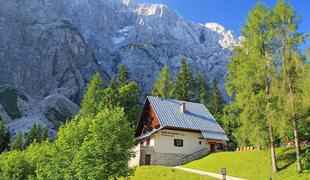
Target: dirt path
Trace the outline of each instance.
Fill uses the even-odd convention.
[[[194,169],[186,168],[178,166],[174,167],[174,168],[185,171],[190,172],[197,174],[203,175],[207,175],[215,178],[222,179],[222,175],[220,174],[208,172]],[[247,180],[245,179],[239,178],[230,176],[226,176],[226,180]]]

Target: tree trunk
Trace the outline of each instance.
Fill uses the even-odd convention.
[[[278,171],[277,164],[276,156],[275,151],[274,140],[273,127],[271,126],[269,126],[269,134],[270,140],[271,156],[272,166],[273,172],[277,173],[276,172]]]
[[[298,133],[297,126],[296,116],[294,112],[293,111],[292,118],[293,127],[294,135],[295,146],[296,156],[297,170],[298,172],[302,172],[303,168],[302,170],[301,157],[301,153],[299,139]]]

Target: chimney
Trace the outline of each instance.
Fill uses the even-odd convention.
[[[157,93],[156,99],[157,98],[161,98],[161,93]]]
[[[181,113],[185,113],[186,109],[185,108],[185,102],[182,102],[180,105],[180,111]]]

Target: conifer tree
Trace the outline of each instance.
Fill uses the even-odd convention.
[[[9,149],[14,150],[22,150],[24,149],[23,146],[24,148],[23,144],[22,133],[23,132],[19,131],[17,136],[15,140],[11,143],[11,148]]]
[[[208,103],[209,110],[210,110],[212,114],[217,115],[223,114],[222,113],[222,111],[224,107],[225,103],[224,98],[223,100],[219,87],[218,89],[218,84],[217,80],[215,76],[213,76],[212,81],[210,92],[210,101]]]
[[[99,104],[101,103],[102,97],[102,91],[104,88],[103,82],[100,74],[98,73],[94,75],[92,79],[89,83],[87,87],[87,91],[84,94],[81,104],[81,108],[79,112],[79,116],[82,116],[93,117],[97,115],[99,111]]]
[[[173,93],[173,77],[172,73],[171,73],[166,65],[162,67],[162,69],[159,75],[158,75],[156,83],[154,85],[152,94],[155,95],[158,93],[160,93],[163,98],[171,98]]]
[[[182,65],[177,77],[174,90],[174,95],[176,99],[188,101],[194,99],[193,96],[194,96],[193,93],[194,84],[192,74],[190,70],[189,66],[186,61],[186,59],[184,56],[181,61]]]
[[[25,148],[29,146],[36,138],[37,129],[37,125],[38,124],[34,123],[29,132],[26,134],[24,146]]]
[[[41,143],[42,141],[42,129],[40,124],[39,124],[36,126],[34,139],[35,139],[37,143]]]
[[[119,84],[122,84],[120,85],[128,83],[130,76],[130,75],[126,66],[127,65],[121,65],[118,71],[118,80]]]
[[[6,130],[4,122],[2,118],[1,117],[0,115],[0,153],[8,149],[9,145],[10,137],[11,137],[10,135],[10,131],[8,130]]]
[[[208,107],[208,103],[210,99],[210,91],[205,79],[200,69],[197,75],[196,81],[197,93],[198,98],[197,98],[199,103],[201,103]]]
[[[275,62],[272,50],[272,36],[273,28],[271,25],[272,14],[270,9],[259,2],[250,13],[242,30],[243,39],[240,46],[236,47],[234,56],[232,58],[228,67],[227,86],[228,92],[235,95],[235,102],[232,104],[242,111],[238,115],[241,124],[236,133],[236,136],[245,141],[255,144],[259,147],[266,147],[269,138],[271,150],[271,159],[273,171],[277,173],[277,166],[274,143],[274,128],[277,122],[279,123],[276,118],[277,116],[276,95],[271,93],[274,80]]]
[[[130,77],[128,73],[122,73],[127,71],[125,66],[121,66],[125,68],[119,72],[122,74],[128,74],[125,76],[127,76],[126,81],[124,78],[120,78],[121,80],[115,81],[117,80],[113,77],[111,78],[109,87],[105,88],[102,92],[101,101],[99,108],[102,109],[107,108],[111,109],[113,108],[120,107],[124,108],[124,113],[125,111],[126,116],[130,122],[135,124],[138,117],[139,109],[140,108],[139,103],[139,99],[140,95],[139,94],[140,90],[136,82],[132,81],[129,82]],[[122,75],[120,76],[117,77],[125,77]]]
[[[299,80],[304,72],[304,61],[299,48],[303,41],[303,34],[298,33],[297,30],[300,20],[292,6],[288,4],[283,0],[279,0],[276,5],[273,11],[273,26],[274,40],[277,53],[279,60],[280,70],[278,71],[281,77],[282,77],[280,82],[282,87],[282,91],[281,96],[285,99],[283,106],[282,106],[289,116],[292,123],[296,153],[297,162],[297,169],[300,173],[302,171],[301,156],[300,144],[299,140],[298,119],[299,114],[298,107],[298,94],[301,92],[297,85]]]
[[[49,139],[48,133],[48,129],[46,126],[43,130],[42,135],[42,141],[45,141]]]

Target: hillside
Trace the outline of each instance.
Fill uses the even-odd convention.
[[[203,158],[184,165],[184,167],[206,171],[211,172],[219,173],[221,168],[226,167],[228,175],[252,180],[263,179],[269,179],[271,171],[270,162],[270,151],[264,150],[266,151],[256,151],[234,152],[227,152],[215,153],[207,156]],[[273,179],[286,180],[294,180],[298,179],[305,180],[310,179],[310,170],[305,170],[302,174],[298,174],[296,171],[295,157],[294,148],[281,148],[277,149],[279,173],[276,175],[272,174]],[[302,148],[304,153],[307,148],[309,152],[310,146]],[[303,154],[304,161],[306,154]]]

